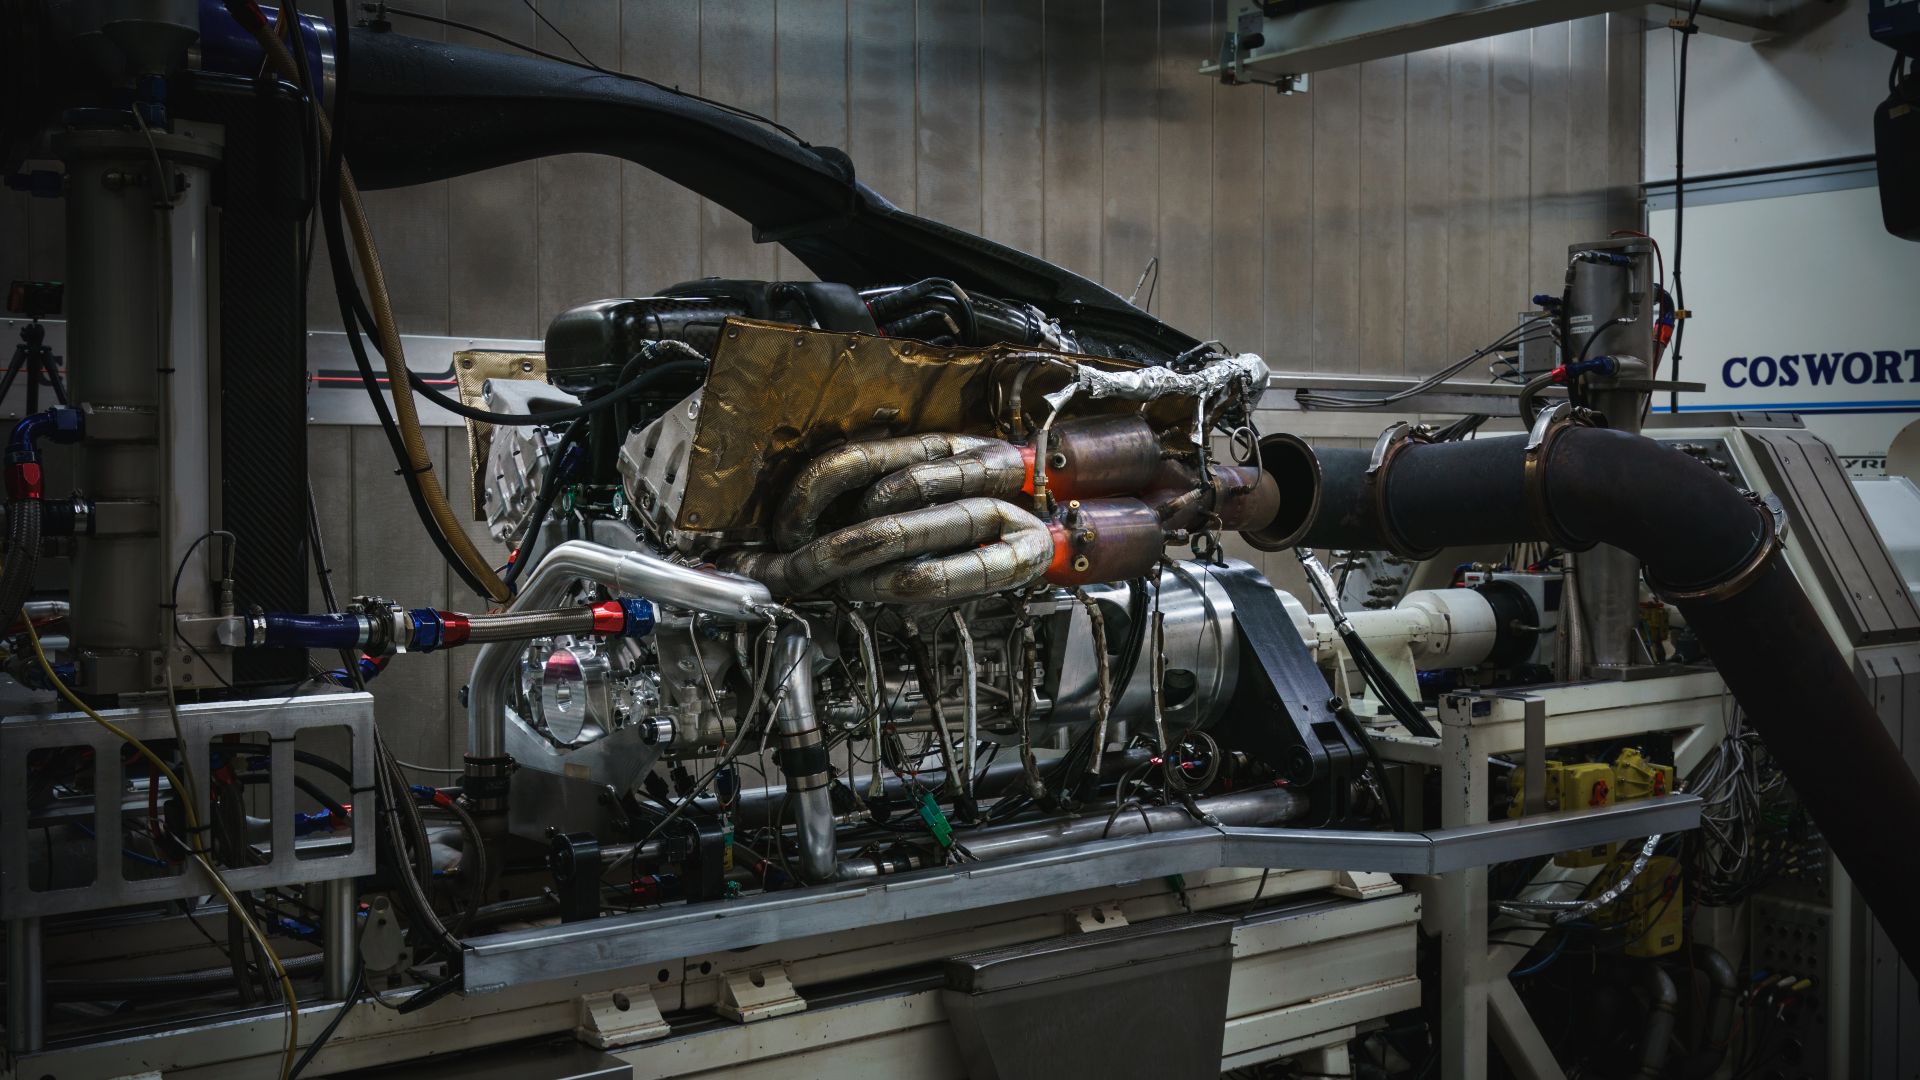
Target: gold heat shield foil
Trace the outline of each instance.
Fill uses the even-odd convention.
[[[940,432],[995,435],[993,402],[1009,390],[1022,356],[1042,352],[1070,365],[1091,364],[1113,371],[1137,369],[1137,363],[1004,345],[985,347],[938,347],[919,342],[729,318],[712,360],[687,467],[690,478],[676,520],[676,528],[744,542],[761,539],[792,478],[818,453],[842,443],[917,433]],[[1172,447],[1186,444],[1193,404],[1184,398],[1151,403],[1145,414]],[[1032,422],[1046,418],[1041,396],[1065,384],[1065,370],[1035,366],[1020,394]],[[1136,411],[1138,404],[1100,400],[1068,407],[1073,417]]]
[[[459,402],[474,408],[487,408],[481,394],[484,383],[491,379],[523,379],[543,382],[548,381],[544,353],[503,352],[480,350],[463,350],[453,353]],[[489,453],[493,424],[467,419],[464,421],[468,439],[469,461],[468,477],[473,520],[486,521],[484,470]]]

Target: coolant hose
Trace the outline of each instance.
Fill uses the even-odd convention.
[[[1527,436],[1429,444],[1403,440],[1370,477],[1368,451],[1320,449],[1322,504],[1300,543],[1316,547],[1380,550],[1425,558],[1443,547],[1550,541],[1572,551],[1610,543],[1643,561],[1649,581],[1680,609],[1868,904],[1876,912],[1909,970],[1920,970],[1920,922],[1905,916],[1915,889],[1920,887],[1920,846],[1882,843],[1887,821],[1920,821],[1920,785],[1788,566],[1778,557],[1769,516],[1711,468],[1651,439],[1615,430],[1581,427],[1562,421],[1530,456]]]

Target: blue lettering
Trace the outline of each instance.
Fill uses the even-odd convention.
[[[1905,358],[1912,366],[1907,381],[1920,384],[1920,349],[1906,350]]]
[[[1874,383],[1901,382],[1898,367],[1902,355],[1896,351],[1878,351],[1873,354],[1876,364]]]
[[[1780,357],[1780,375],[1779,386],[1784,387],[1791,387],[1797,385],[1799,380],[1797,369],[1800,357],[1794,353]]]
[[[1871,378],[1873,367],[1872,358],[1862,351],[1846,354],[1843,364],[1843,378],[1850,384],[1863,384]],[[1855,366],[1855,360],[1859,361],[1858,375]]]
[[[1754,387],[1767,387],[1773,385],[1777,377],[1777,369],[1775,360],[1771,357],[1761,356],[1752,359],[1749,365],[1749,379]]]
[[[1746,358],[1730,358],[1723,366],[1723,382],[1729,387],[1742,387],[1746,385],[1746,380],[1743,376],[1739,381],[1735,381],[1734,372],[1736,364],[1744,369],[1748,362]]]
[[[1832,354],[1820,353],[1817,357],[1813,354],[1806,354],[1808,368],[1809,382],[1814,385],[1831,385],[1838,363],[1838,358]]]

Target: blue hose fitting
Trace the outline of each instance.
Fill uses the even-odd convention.
[[[627,637],[637,637],[649,635],[655,627],[655,617],[653,605],[647,600],[636,598],[621,598],[616,601],[621,607],[625,616],[625,620],[621,634]]]

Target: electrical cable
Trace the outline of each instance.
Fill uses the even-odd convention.
[[[1505,347],[1539,339],[1546,335],[1535,323],[1523,322],[1505,332],[1492,342],[1412,384],[1394,392],[1376,397],[1360,397],[1303,391],[1298,395],[1301,403],[1316,408],[1345,409],[1370,409],[1393,404],[1428,392],[1458,374],[1473,363]]]
[[[1675,28],[1681,35],[1677,72],[1675,112],[1674,239],[1674,260],[1671,271],[1672,293],[1677,311],[1672,344],[1672,364],[1669,377],[1677,382],[1681,375],[1681,350],[1686,324],[1691,315],[1685,309],[1682,270],[1684,231],[1685,186],[1684,141],[1689,48],[1691,39],[1698,30],[1695,21],[1703,0],[1692,0],[1684,25]],[[1670,390],[1669,412],[1679,413],[1677,388]]]
[[[69,704],[130,746],[151,764],[170,784],[177,796],[191,836],[195,838],[186,848],[187,854],[201,867],[210,882],[236,915],[270,965],[281,989],[287,1020],[287,1031],[280,1075],[283,1080],[290,1080],[298,1043],[299,1004],[289,973],[265,935],[207,856],[198,838],[203,831],[192,791],[154,751],[130,732],[104,717],[78,697],[58,675],[44,650],[37,632],[28,618],[25,633],[48,684]]]

